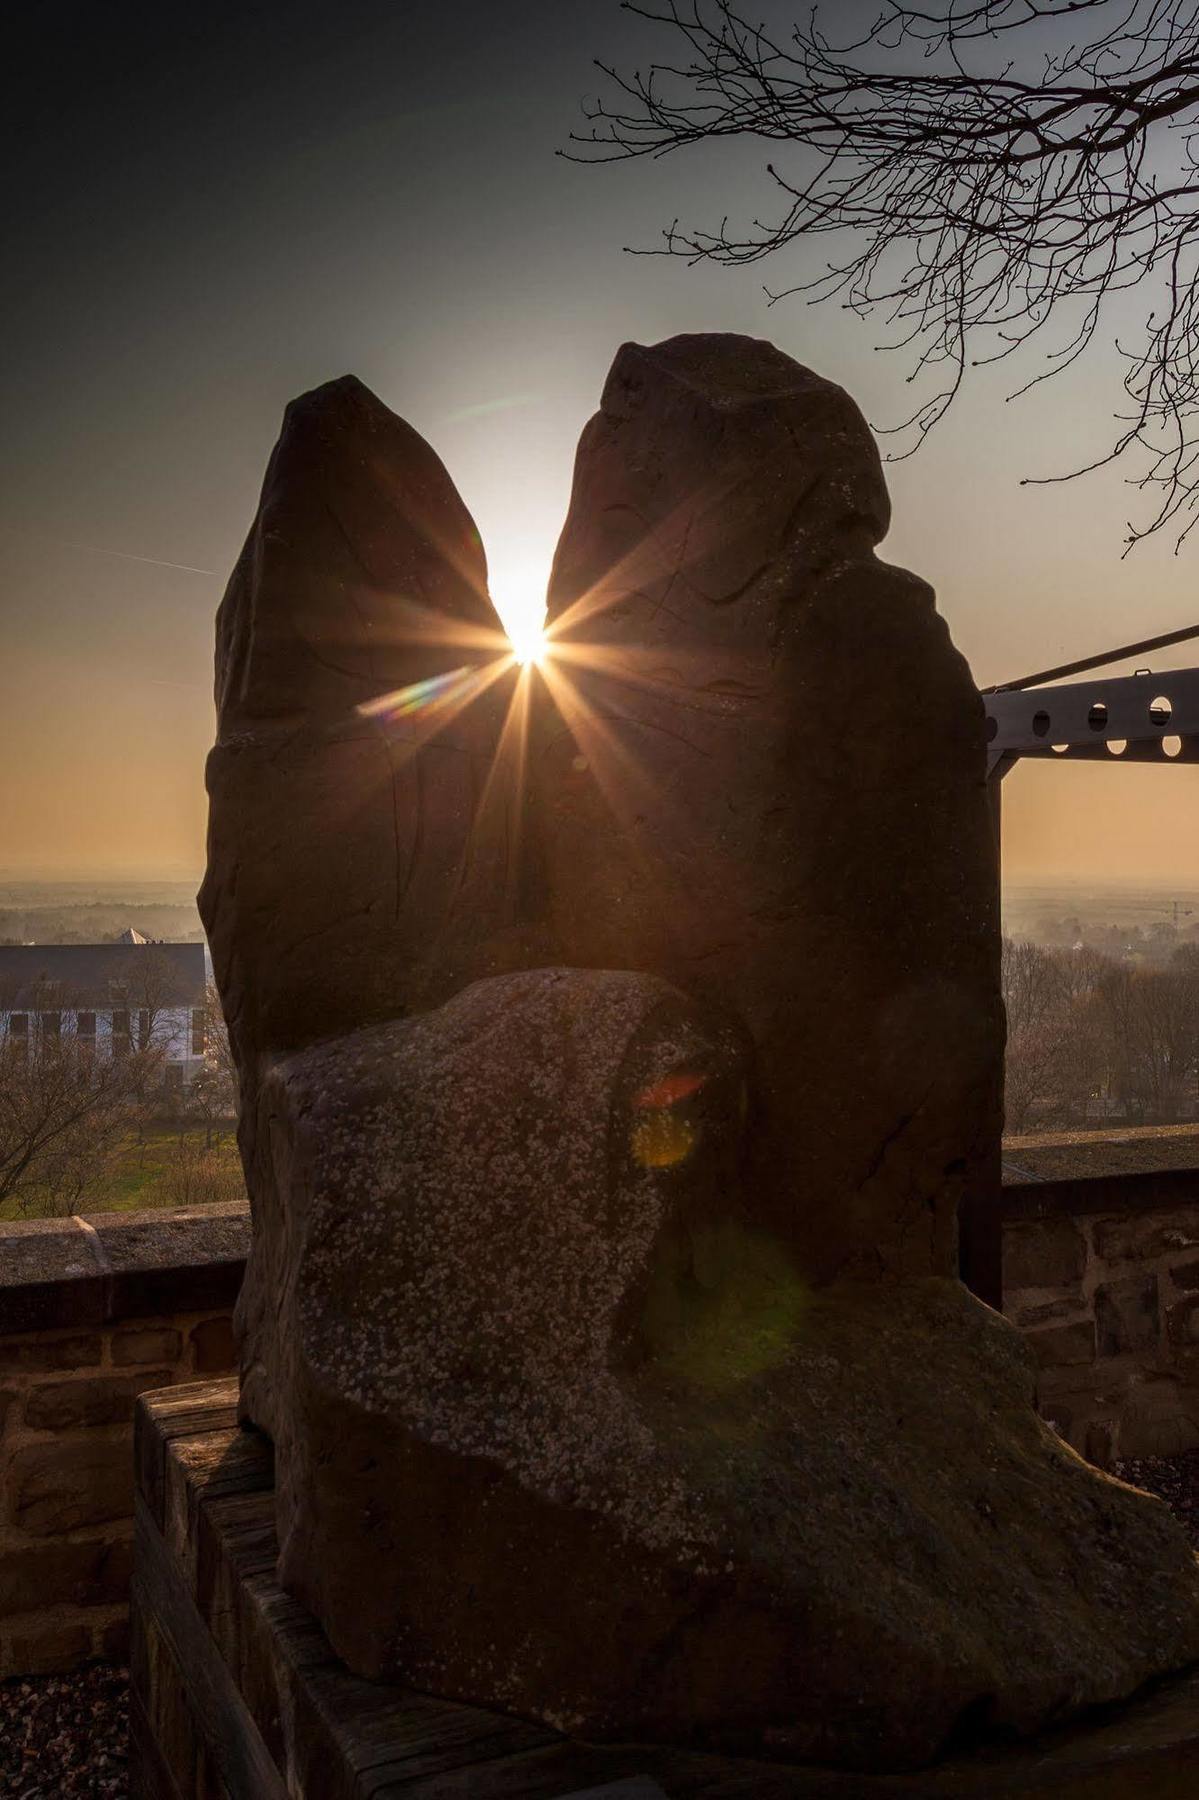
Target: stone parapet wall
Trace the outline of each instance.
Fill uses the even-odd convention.
[[[249,1245],[248,1206],[234,1204],[0,1226],[0,1677],[58,1669],[124,1650],[133,1513],[131,1419],[136,1394],[232,1368],[231,1316]],[[1003,1225],[1005,1312],[1026,1333],[1040,1360],[1040,1409],[1079,1452],[1099,1463],[1199,1446],[1199,1134],[1189,1142],[1017,1146],[1006,1164]],[[1181,1166],[1149,1167],[1164,1152]]]
[[[232,1311],[248,1248],[248,1209],[242,1204],[0,1225],[0,1677],[64,1669],[96,1656],[120,1657],[126,1643],[132,1534],[132,1415],[137,1393],[228,1371],[233,1366]]]
[[[1005,1314],[1024,1331],[1040,1365],[1038,1396],[1041,1412],[1079,1453],[1103,1467],[1119,1459],[1173,1454],[1199,1446],[1199,1138],[1192,1133],[1187,1143],[1147,1131],[1078,1146],[1050,1141],[1011,1150],[1004,1191],[1003,1284]],[[1152,1166],[1165,1157],[1195,1166]]]

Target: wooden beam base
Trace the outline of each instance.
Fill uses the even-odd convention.
[[[133,1613],[132,1751],[134,1800],[686,1800],[1012,1800],[1193,1800],[1199,1792],[1199,1673],[1172,1683],[1109,1718],[1045,1735],[1036,1741],[973,1753],[916,1775],[870,1776],[706,1756],[659,1746],[592,1747],[568,1740],[537,1724],[354,1677],[337,1661],[313,1619],[277,1586],[272,1455],[268,1441],[236,1423],[236,1382],[225,1380],[164,1389],[139,1401],[136,1448],[138,1477]]]

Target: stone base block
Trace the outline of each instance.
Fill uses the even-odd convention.
[[[268,1441],[236,1424],[236,1383],[226,1380],[176,1387],[142,1398],[137,1419],[137,1511],[133,1606],[133,1795],[138,1800],[439,1800],[768,1800],[1009,1800],[1032,1795],[1054,1800],[1191,1800],[1199,1791],[1199,1673],[1178,1681],[1109,1716],[1017,1744],[973,1749],[922,1773],[874,1776],[714,1757],[656,1746],[590,1747],[519,1719],[352,1677],[337,1660],[313,1620],[277,1585],[272,1457]]]

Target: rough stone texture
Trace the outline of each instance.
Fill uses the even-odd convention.
[[[1097,1222],[1095,1229],[1095,1247],[1098,1255],[1109,1261],[1146,1260],[1179,1253],[1199,1246],[1199,1208],[1177,1208],[1169,1215],[1107,1219]]]
[[[57,1622],[40,1626],[31,1633],[16,1633],[12,1639],[14,1661],[30,1676],[60,1672],[78,1666],[89,1654],[92,1648],[92,1635],[86,1627],[74,1622]]]
[[[1095,1313],[1099,1355],[1115,1356],[1158,1345],[1160,1322],[1157,1279],[1152,1275],[1101,1285],[1095,1293]]]
[[[1179,1349],[1192,1350],[1199,1348],[1199,1294],[1189,1294],[1167,1309],[1166,1317],[1167,1331],[1171,1343]]]
[[[0,1339],[0,1370],[7,1374],[80,1368],[99,1362],[101,1353],[101,1337],[97,1334],[61,1336],[38,1336],[22,1339]]]
[[[1131,1378],[1120,1425],[1121,1458],[1174,1456],[1199,1445],[1199,1406],[1193,1393],[1186,1388],[1176,1373],[1155,1369],[1144,1369]]]
[[[1095,1359],[1095,1327],[1089,1320],[1053,1328],[1028,1331],[1027,1340],[1041,1366],[1090,1365]]]
[[[783,1243],[732,1218],[711,1165],[736,1166],[741,1066],[735,1035],[661,983],[632,975],[549,971],[477,984],[438,1011],[308,1051],[273,1069],[263,1095],[273,1154],[257,1175],[290,1199],[290,1280],[272,1353],[292,1367],[275,1381],[283,1581],[312,1608],[351,1667],[466,1699],[486,1699],[588,1736],[672,1736],[872,1767],[931,1757],[963,1717],[1025,1729],[1059,1711],[1126,1693],[1147,1675],[1199,1655],[1199,1576],[1164,1508],[1087,1470],[1034,1416],[1032,1361],[1018,1334],[948,1280],[810,1288]],[[638,1164],[638,1099],[681,1064],[711,1068],[710,1157],[663,1170]]]
[[[201,1352],[210,1360],[231,1352],[229,1312],[213,1318],[192,1311],[171,1318],[117,1319],[97,1333],[27,1332],[0,1336],[0,1353],[9,1371],[0,1408],[0,1678],[31,1674],[77,1651],[77,1659],[106,1654],[119,1637],[127,1613],[130,1570],[132,1431],[130,1412],[134,1395],[199,1373]],[[24,1267],[32,1285],[0,1281],[0,1320],[7,1322],[6,1300],[15,1295],[17,1317],[61,1318],[66,1310],[53,1290],[57,1284],[70,1297],[81,1291],[74,1266],[81,1235],[77,1230],[58,1237],[58,1266],[39,1256],[36,1268]],[[172,1240],[189,1239],[196,1253],[194,1280],[197,1292],[209,1291],[214,1265],[207,1257],[213,1209],[198,1209],[188,1230],[175,1218],[168,1228]],[[159,1238],[152,1231],[141,1238],[148,1286],[160,1287],[166,1278]],[[121,1283],[110,1284],[110,1298],[138,1290],[136,1258],[128,1258]],[[0,1225],[0,1272],[6,1272],[5,1254],[10,1240],[27,1241],[23,1225]],[[174,1349],[173,1361],[141,1367],[140,1357]],[[186,1269],[169,1270],[169,1283],[177,1292],[186,1285]],[[43,1251],[55,1241],[41,1233]]]
[[[628,973],[546,971],[478,983],[437,1011],[314,1048],[275,1066],[264,1085],[254,1184],[277,1262],[255,1255],[256,1276],[282,1297],[279,1327],[246,1370],[244,1402],[254,1416],[269,1395],[280,1485],[281,1578],[320,1618],[336,1649],[357,1671],[531,1714],[588,1737],[663,1736],[866,1767],[914,1764],[934,1754],[960,1721],[1019,1727],[1128,1692],[1148,1675],[1199,1656],[1199,1576],[1165,1509],[1085,1468],[1034,1415],[1032,1357],[1017,1334],[952,1281],[810,1286],[785,1244],[728,1210],[741,1143],[744,1054],[734,1029],[662,983]],[[645,1097],[661,1098],[678,1069],[707,1073],[694,1126],[706,1153],[670,1166],[643,1166]]]
[[[1086,1244],[1074,1221],[1069,1218],[1054,1218],[1010,1227],[1004,1234],[1003,1253],[1003,1283],[1005,1291],[1012,1288],[1070,1287],[1080,1284],[1086,1261]]]
[[[129,1515],[132,1509],[132,1474],[126,1434],[99,1436],[63,1447],[50,1443],[18,1450],[9,1466],[13,1523],[26,1532],[38,1536],[56,1535]]]
[[[88,1539],[32,1544],[25,1548],[7,1550],[0,1565],[0,1617],[45,1610],[48,1595],[72,1605],[91,1606],[119,1602],[127,1596],[131,1570],[130,1539],[125,1537],[114,1540]]]
[[[1134,1706],[1065,1722],[1029,1739],[978,1748],[964,1743],[932,1769],[899,1775],[720,1757],[698,1748],[633,1741],[604,1745],[561,1738],[534,1723],[352,1676],[266,1566],[273,1543],[271,1457],[262,1437],[230,1429],[227,1382],[189,1388],[189,1438],[177,1437],[178,1401],[159,1393],[138,1404],[139,1468],[143,1475],[136,1554],[140,1572],[133,1613],[131,1770],[135,1792],[175,1800],[169,1771],[215,1771],[233,1791],[260,1800],[277,1770],[281,1789],[301,1800],[380,1800],[548,1797],[697,1800],[896,1800],[1051,1800],[1193,1800],[1193,1773],[1199,1750],[1199,1672],[1162,1683]],[[1195,1536],[1194,1480],[1176,1465],[1127,1465],[1138,1485],[1153,1486]],[[246,1786],[247,1759],[262,1745],[256,1777]],[[210,1668],[215,1679],[197,1683],[199,1667]]]
[[[1192,1130],[1146,1128],[1080,1143],[1071,1138],[1018,1145],[1018,1166],[1009,1164],[1004,1187],[1004,1313],[1028,1331],[1039,1359],[1038,1401],[1042,1416],[1053,1420],[1075,1449],[1106,1468],[1127,1459],[1182,1453],[1199,1437],[1199,1265],[1195,1257],[1195,1172],[1186,1168],[1182,1150],[1194,1155],[1199,1139]],[[1083,1266],[1080,1274],[1072,1246],[1083,1245]],[[1163,1169],[1153,1166],[1157,1149],[1163,1152]],[[1081,1358],[1086,1341],[1094,1344],[1089,1358]]]
[[[149,1363],[174,1362],[179,1358],[182,1347],[180,1335],[173,1327],[148,1328],[137,1326],[130,1326],[114,1332],[112,1342],[112,1360],[117,1366],[132,1366]]]
[[[58,1432],[78,1426],[106,1425],[131,1421],[135,1396],[146,1389],[169,1385],[172,1379],[172,1369],[140,1371],[137,1375],[109,1376],[42,1384],[27,1398],[24,1424],[33,1430]]]
[[[567,965],[645,968],[729,1008],[746,1022],[757,1051],[752,1186],[756,1211],[785,1234],[808,1274],[955,1273],[957,1201],[993,1155],[998,1129],[996,1072],[1001,1046],[994,849],[983,789],[982,705],[924,582],[875,558],[891,512],[876,447],[850,397],[764,342],[711,334],[622,347],[578,448],[571,505],[550,579],[551,684],[561,713],[544,717],[531,783],[556,959]]]
[[[963,1726],[1031,1728],[1199,1657],[1199,1577],[1165,1509],[1086,1468],[1035,1415],[1033,1359],[1017,1333],[954,1282],[957,1202],[995,1159],[1001,1046],[994,844],[983,785],[983,708],[922,583],[874,558],[888,512],[876,451],[848,398],[762,343],[708,337],[622,351],[583,443],[551,593],[557,638],[531,739],[526,813],[502,832],[467,830],[499,718],[484,705],[396,754],[392,731],[365,732],[355,706],[427,672],[401,629],[414,554],[441,617],[486,618],[466,517],[432,453],[355,384],[333,384],[290,409],[250,541],[221,609],[206,918],[241,1071],[254,1244],[240,1311],[244,1414],[276,1440],[282,1575],[354,1670],[525,1713],[591,1737],[674,1737],[862,1768],[920,1763]]]
[[[432,448],[355,379],[346,376],[291,403],[267,471],[259,508],[218,613],[217,683],[218,737],[206,772],[211,800],[208,873],[199,900],[243,1084],[252,1089],[259,1050],[288,1051],[322,1036],[400,1013],[416,1000],[442,996],[461,984],[458,956],[487,968],[488,947],[473,945],[476,927],[490,937],[501,924],[478,903],[479,893],[503,892],[505,844],[476,826],[511,673],[451,721],[412,689],[456,669],[477,672],[503,655],[505,642],[487,596],[485,562],[475,526]],[[397,717],[367,718],[357,709],[397,690],[411,690]],[[452,920],[470,946],[444,947]]]

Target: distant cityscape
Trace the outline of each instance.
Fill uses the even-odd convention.
[[[1115,956],[1159,958],[1178,943],[1199,942],[1199,887],[1113,883],[1004,884],[1002,903],[1005,934],[1054,947],[1070,947],[1079,941]],[[37,880],[0,876],[0,943],[112,943],[130,925],[148,938],[177,942],[199,942],[204,935],[195,902],[200,873],[189,878]]]
[[[115,942],[130,926],[148,939],[178,943],[203,941],[203,933],[194,898],[199,882],[199,876],[190,879],[69,881],[0,879],[0,945],[39,944],[99,944]]]
[[[1199,889],[1176,886],[1143,886],[1114,882],[1107,884],[1057,884],[1053,885],[1005,884],[1002,897],[1004,935],[1056,948],[1086,946],[1123,961],[1165,962],[1178,945],[1199,943]]]

